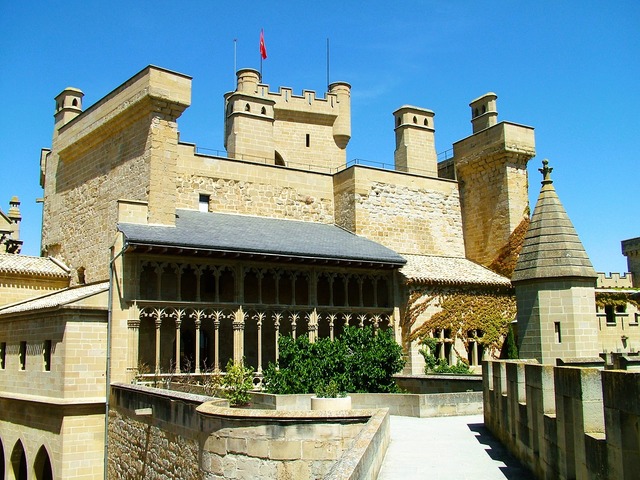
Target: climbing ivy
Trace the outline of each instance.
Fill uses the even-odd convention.
[[[425,344],[432,331],[444,329],[451,331],[451,339],[460,339],[468,350],[471,341],[480,343],[486,348],[494,351],[499,350],[508,331],[510,323],[516,317],[516,307],[515,298],[510,291],[467,291],[463,292],[443,288],[436,291],[431,290],[427,293],[414,290],[410,295],[407,305],[404,310],[405,317],[405,324],[411,328],[405,339],[407,343],[418,340]],[[430,306],[440,307],[439,311],[433,315],[417,328],[413,329],[417,319]],[[459,357],[465,356],[456,351]]]
[[[619,306],[624,306],[628,303],[630,303],[640,310],[640,293],[620,291],[618,292],[600,292],[596,291],[596,306],[602,310],[606,305]]]
[[[528,214],[528,206],[525,212],[525,216],[519,224],[510,235],[506,244],[500,250],[496,258],[489,264],[488,268],[497,273],[507,277],[511,278],[516,265],[517,260],[523,244],[525,236],[530,224],[530,220]]]

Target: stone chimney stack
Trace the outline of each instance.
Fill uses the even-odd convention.
[[[469,105],[471,108],[473,134],[497,124],[498,113],[497,110],[497,94],[490,92],[472,101]]]
[[[426,109],[405,105],[394,112],[396,140],[396,148],[394,154],[395,168],[399,171],[434,176],[438,176],[437,159],[435,144],[434,112]]]

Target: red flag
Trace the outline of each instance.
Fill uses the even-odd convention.
[[[267,52],[264,39],[264,33],[262,28],[261,30],[260,37],[260,41],[259,45],[260,53],[262,59],[266,59],[267,57]]]

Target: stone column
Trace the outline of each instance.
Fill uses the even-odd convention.
[[[309,339],[310,343],[314,343],[318,337],[318,317],[317,310],[314,308],[308,315],[308,331]]]
[[[155,372],[160,374],[160,344],[161,338],[160,331],[162,322],[162,318],[163,310],[161,309],[156,309],[155,314],[156,312],[155,325],[156,329],[155,334]]]
[[[134,375],[137,371],[138,367],[139,341],[139,334],[140,322],[141,322],[139,318],[135,318],[133,319],[129,319],[127,323],[129,335],[129,349],[128,347],[129,355],[128,354],[129,360],[128,370]]]
[[[240,363],[243,361],[244,353],[244,332],[245,314],[241,305],[234,314],[233,328],[234,344],[234,353],[233,355],[234,363]]]

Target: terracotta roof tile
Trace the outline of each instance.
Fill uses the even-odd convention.
[[[8,273],[26,275],[31,275],[49,277],[58,277],[63,278],[69,276],[69,269],[61,262],[50,257],[37,257],[22,255],[0,253],[0,273]]]
[[[507,287],[512,285],[509,279],[465,258],[457,257],[446,257],[422,255],[414,255],[402,254],[408,263],[399,270],[410,282],[439,284],[497,286]]]

